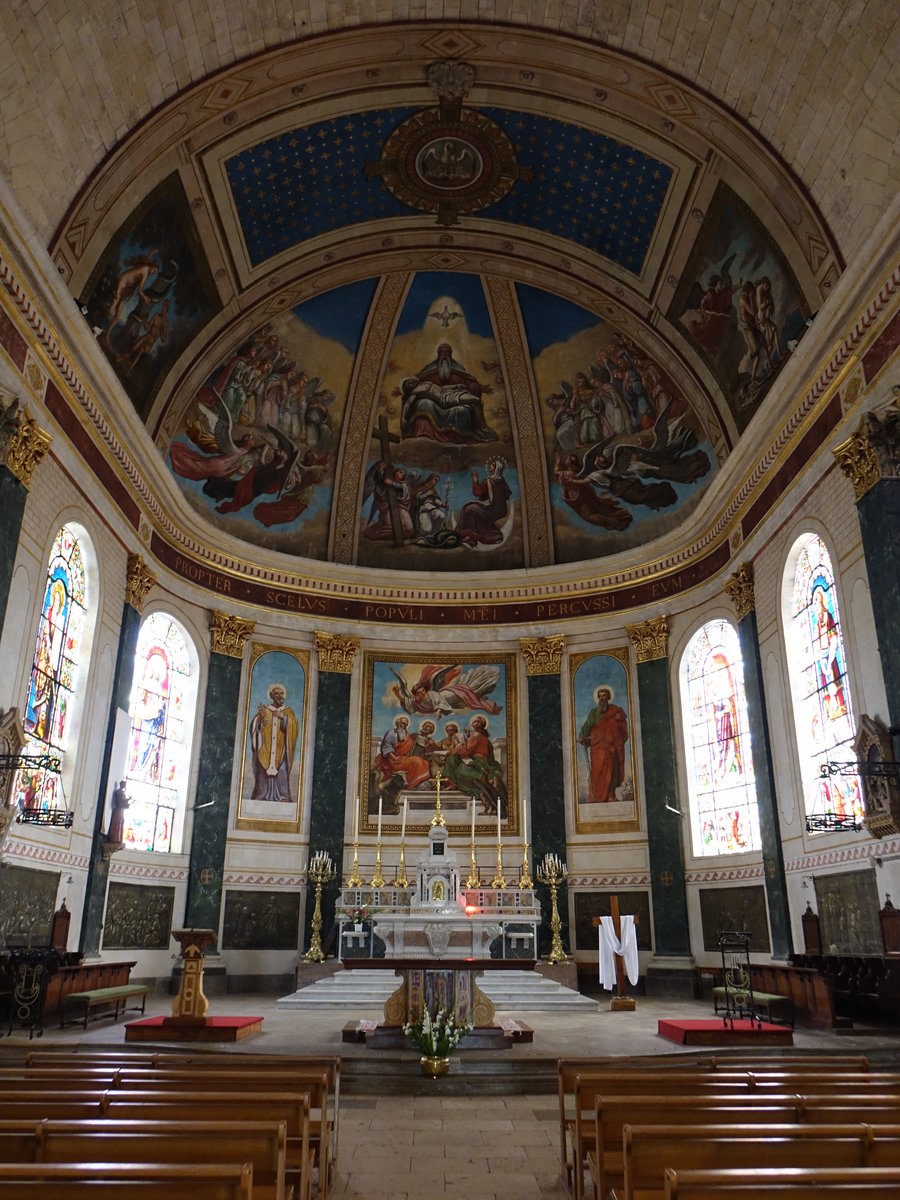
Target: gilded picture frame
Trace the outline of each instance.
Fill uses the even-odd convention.
[[[300,831],[304,768],[307,754],[309,651],[253,643],[251,647],[244,710],[244,739],[236,825],[240,828],[262,831],[295,833]]]
[[[474,817],[475,836],[497,838],[499,806],[501,838],[512,840],[521,830],[521,801],[517,790],[516,703],[516,664],[514,655],[389,655],[374,653],[365,654],[360,731],[358,833],[376,834],[380,797],[383,835],[401,834],[405,800],[407,836],[427,832],[436,808],[436,779],[440,774],[442,815],[449,830],[470,837]]]
[[[635,790],[635,745],[633,687],[629,648],[619,647],[603,651],[571,655],[570,663],[571,683],[570,697],[572,740],[572,799],[578,833],[635,831],[639,829],[639,816]]]

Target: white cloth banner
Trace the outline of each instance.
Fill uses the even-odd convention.
[[[611,916],[600,917],[599,936],[599,977],[602,988],[612,990],[616,987],[615,957],[618,953],[623,959],[627,978],[632,985],[637,983],[639,975],[639,966],[637,941],[634,916],[629,914],[621,916],[621,941],[617,939],[613,921]]]

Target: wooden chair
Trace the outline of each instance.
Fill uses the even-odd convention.
[[[744,1170],[729,1169],[718,1171],[678,1171],[667,1169],[665,1179],[665,1200],[895,1200],[900,1192],[900,1168],[843,1168],[837,1169],[759,1168],[750,1173]]]
[[[144,1164],[111,1164],[103,1162],[81,1163],[44,1163],[0,1164],[0,1199],[12,1200],[96,1200],[99,1189],[110,1200],[253,1200],[252,1169],[248,1164],[154,1165]]]

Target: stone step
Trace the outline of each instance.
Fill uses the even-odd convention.
[[[478,985],[489,998],[498,1012],[507,1011],[524,1012],[580,1009],[585,1011],[597,1009],[597,1001],[531,971],[488,972],[479,977]],[[277,1004],[282,1008],[313,1009],[326,1007],[343,1008],[382,1007],[398,986],[398,977],[391,969],[380,970],[338,970],[333,974],[278,1000]]]

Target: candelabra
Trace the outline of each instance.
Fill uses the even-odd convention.
[[[497,872],[491,883],[492,888],[500,890],[505,887],[507,882],[503,874],[502,867],[502,841],[498,835],[497,848]]]
[[[519,889],[530,889],[534,887],[533,882],[529,872],[528,853],[528,844],[526,841],[523,845],[523,858],[519,881]]]
[[[312,934],[310,948],[304,956],[304,961],[321,962],[325,957],[322,947],[321,938],[322,921],[321,900],[323,886],[335,878],[336,870],[329,855],[324,851],[318,851],[310,860],[307,871],[308,878],[315,884],[315,901],[312,922]]]
[[[467,889],[477,889],[480,885],[480,879],[477,868],[475,848],[474,832],[473,834],[470,846],[470,868],[468,877],[465,885]]]
[[[359,873],[358,854],[358,837],[355,836],[353,848],[354,848],[352,871],[344,886],[351,888],[360,887],[363,885],[363,880]]]
[[[400,888],[405,888],[409,886],[409,880],[406,873],[405,866],[405,842],[401,841],[400,850],[400,856],[397,875],[395,881],[395,885]]]
[[[561,925],[557,903],[557,889],[567,878],[567,868],[565,863],[561,863],[556,855],[547,853],[536,872],[538,881],[549,887],[551,899],[551,919],[550,924],[552,935],[551,952],[547,962],[553,964],[569,962],[563,947],[560,935]]]

